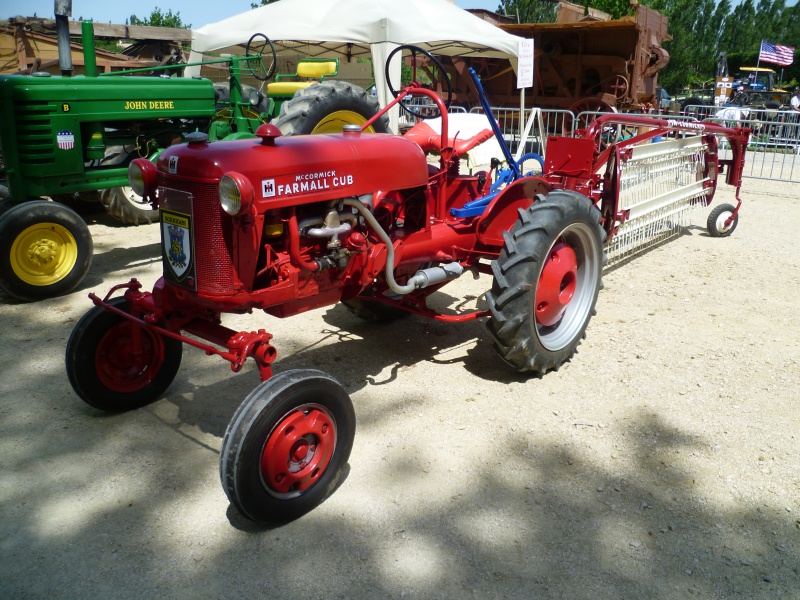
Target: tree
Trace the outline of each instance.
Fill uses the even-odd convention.
[[[152,12],[149,18],[140,19],[135,15],[131,15],[129,21],[129,25],[175,28],[191,29],[192,25],[183,23],[179,12],[173,14],[171,8],[164,14],[160,8],[156,7]]]
[[[496,12],[500,14],[504,14],[511,17],[520,23],[555,22],[556,18],[556,4],[547,0],[501,0]]]

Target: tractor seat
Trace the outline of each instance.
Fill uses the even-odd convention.
[[[448,136],[445,147],[452,148],[456,157],[463,156],[480,144],[492,138],[494,134],[486,117],[481,114],[473,114],[456,113],[448,115]],[[422,121],[413,126],[404,136],[418,144],[423,151],[441,153],[442,149],[441,124],[441,117]]]
[[[297,72],[293,74],[280,74],[275,77],[275,81],[267,85],[267,93],[271,96],[280,96],[291,97],[298,91],[306,88],[316,82],[321,82],[328,77],[335,77],[338,73],[339,62],[337,57],[333,59],[301,59],[297,65]],[[305,78],[308,80],[302,81],[280,81],[285,78]]]

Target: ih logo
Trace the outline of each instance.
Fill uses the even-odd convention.
[[[266,180],[262,180],[262,197],[266,198],[268,197],[272,197],[276,195],[276,188],[274,179],[268,179]]]
[[[178,162],[179,156],[169,156],[168,170],[170,174],[177,174],[178,168]]]

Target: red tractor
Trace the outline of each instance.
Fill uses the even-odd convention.
[[[113,287],[103,298],[89,294],[95,305],[76,325],[66,349],[66,370],[75,392],[90,405],[105,411],[126,411],[156,401],[170,385],[179,369],[184,343],[224,358],[237,373],[249,357],[257,363],[262,381],[236,410],[223,439],[220,463],[222,485],[231,503],[245,516],[257,522],[287,521],[314,509],[335,487],[354,443],[355,415],[349,396],[335,378],[316,370],[293,370],[271,375],[277,351],[267,330],[236,332],[221,325],[221,313],[249,313],[255,309],[280,318],[341,302],[362,318],[390,319],[407,312],[450,323],[485,318],[499,355],[514,369],[539,375],[558,368],[573,356],[594,311],[610,240],[638,237],[625,227],[645,216],[651,231],[654,215],[666,214],[662,223],[674,222],[677,204],[706,206],[713,197],[718,170],[727,166],[727,183],[737,186],[737,206],[721,205],[707,219],[712,235],[728,235],[735,227],[741,202],[738,196],[749,130],[613,114],[600,117],[578,138],[549,138],[542,176],[522,176],[494,121],[486,118],[487,128],[465,139],[450,131],[446,104],[440,96],[414,82],[394,93],[396,100],[363,126],[347,125],[341,134],[283,137],[274,125],[261,125],[254,139],[209,143],[202,132],[164,151],[156,163],[137,159],[130,168],[130,184],[159,207],[164,273],[149,293],[135,279]],[[426,304],[426,298],[467,271],[490,274],[494,282],[485,297],[489,308],[453,315],[439,314]],[[427,96],[437,105],[441,117],[438,129],[422,121],[404,136],[361,133],[409,94]],[[496,134],[509,166],[505,172],[459,173],[459,156]],[[669,165],[668,182],[683,182],[680,189],[635,192],[663,171]],[[622,127],[639,132],[621,142],[608,141],[609,128]],[[733,158],[720,160],[717,137],[726,137]],[[428,163],[426,150],[440,154],[439,167]],[[400,47],[395,52],[425,53],[416,47]]]

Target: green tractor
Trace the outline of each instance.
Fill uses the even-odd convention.
[[[248,43],[243,56],[230,56],[201,63],[227,63],[229,74],[228,86],[220,86],[207,79],[172,77],[168,71],[187,64],[96,74],[92,21],[83,21],[82,32],[86,69],[86,76],[53,76],[48,73],[0,76],[0,148],[3,152],[0,179],[0,289],[18,300],[31,301],[68,293],[81,283],[92,264],[93,244],[86,222],[67,205],[76,200],[100,200],[109,213],[128,225],[151,223],[157,219],[157,209],[130,189],[127,176],[128,164],[137,157],[155,160],[166,147],[186,141],[187,136],[199,130],[215,141],[251,137],[259,125],[272,120],[286,135],[340,131],[345,123],[364,123],[377,112],[378,102],[358,86],[325,78],[336,74],[337,60],[301,61],[295,77],[313,77],[316,81],[278,81],[267,84],[264,91],[241,84],[244,73],[264,83],[272,77],[276,62],[274,47],[264,34],[255,34]],[[371,131],[388,132],[385,119],[375,123]],[[157,70],[161,76],[143,76]]]

